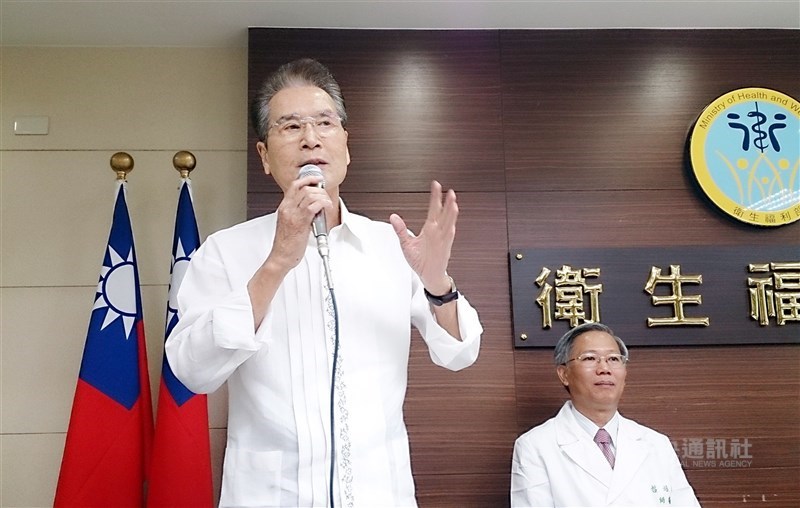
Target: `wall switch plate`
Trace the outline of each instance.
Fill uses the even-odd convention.
[[[14,119],[14,135],[47,135],[49,130],[49,117],[45,116],[29,116],[27,117],[19,117]]]

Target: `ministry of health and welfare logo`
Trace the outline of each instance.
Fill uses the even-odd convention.
[[[800,215],[800,102],[778,91],[762,88],[741,88],[722,95],[705,108],[690,132],[690,161],[695,176],[704,193],[724,212],[742,222],[760,226],[779,226],[798,221]]]

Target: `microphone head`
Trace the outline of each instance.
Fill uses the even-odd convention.
[[[298,179],[303,178],[309,176],[317,176],[324,179],[319,183],[320,188],[325,188],[324,176],[320,168],[313,164],[305,164],[300,170],[298,175]]]

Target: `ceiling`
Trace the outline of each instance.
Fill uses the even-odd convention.
[[[800,28],[800,0],[723,1],[719,0],[570,0],[462,1],[448,0],[414,1],[374,0],[344,1],[328,0],[306,1],[175,0],[165,1],[0,0],[0,44],[6,46],[243,47],[247,47],[247,26],[330,28],[474,29],[521,28],[539,29],[598,28]]]

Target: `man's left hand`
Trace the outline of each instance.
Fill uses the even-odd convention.
[[[455,229],[458,213],[455,192],[451,189],[443,196],[441,184],[434,180],[431,185],[431,193],[427,218],[418,236],[409,231],[403,219],[396,214],[392,214],[389,219],[398,237],[405,257],[410,266],[419,276],[428,292],[435,295],[441,295],[449,292],[451,288],[450,280],[447,276],[447,268],[455,235]]]

